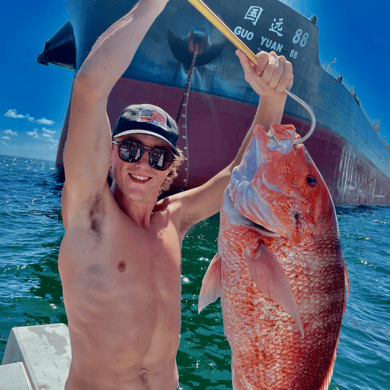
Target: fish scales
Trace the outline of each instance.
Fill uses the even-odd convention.
[[[284,175],[283,183],[269,176],[260,183],[258,172],[269,172],[266,157],[257,159],[255,170],[250,165],[268,139],[264,137],[264,129],[257,128],[241,164],[224,194],[220,215],[220,229],[218,239],[218,253],[210,265],[220,277],[220,286],[217,295],[221,297],[224,330],[232,351],[233,389],[324,390],[328,388],[333,369],[345,304],[346,270],[339,242],[337,222],[329,193],[323,194],[327,188],[310,157],[304,149],[294,151],[292,144],[287,158],[293,159],[291,164],[283,165],[283,159],[278,161],[278,175]],[[302,329],[290,313],[294,313],[293,305],[282,303],[276,302],[267,289],[259,288],[253,276],[252,257],[260,264],[265,257],[255,258],[264,250],[277,260],[287,276],[300,318]],[[248,172],[252,187],[256,187],[257,193],[267,193],[285,185],[267,205],[252,199],[245,188]],[[299,175],[309,178],[315,176],[322,194],[303,190]],[[273,215],[264,215],[258,221],[252,221],[241,213],[253,215],[253,202],[265,213],[270,213],[268,204],[273,205]],[[275,259],[268,269],[261,269],[265,278],[271,280]],[[264,235],[257,224],[280,233],[275,236]],[[214,281],[207,278],[208,270],[201,289],[210,282],[213,286]],[[312,207],[317,200],[316,196],[321,196],[321,204]],[[299,170],[298,174],[290,168],[292,163]],[[284,285],[281,291],[287,295],[288,286]],[[266,156],[267,150],[263,147],[262,153]],[[201,291],[200,301],[205,300]],[[242,199],[239,191],[246,195]],[[248,196],[251,201],[246,203]]]
[[[219,243],[222,259],[224,259],[224,248],[228,249],[230,262],[221,262],[223,290],[221,301],[223,312],[225,334],[231,347],[234,358],[233,365],[235,372],[246,372],[251,379],[247,383],[243,380],[243,389],[319,389],[325,376],[337,342],[342,317],[343,293],[345,287],[341,260],[338,266],[330,267],[326,256],[313,256],[310,250],[291,261],[292,256],[286,256],[286,248],[280,242],[281,250],[275,252],[291,280],[293,292],[296,299],[304,326],[305,334],[303,340],[292,318],[283,309],[259,291],[252,278],[243,256],[243,249],[236,244],[241,238],[247,240],[254,232],[236,231],[232,225],[220,223],[227,227],[219,233]],[[233,248],[223,243],[235,240],[237,257],[232,256]],[[324,241],[320,245],[331,251],[328,247],[337,243]],[[315,376],[311,372],[316,373],[318,378],[317,383],[313,382]],[[270,247],[277,246],[275,241]],[[310,365],[306,364],[308,360],[312,361]],[[221,211],[221,219],[225,217]],[[293,252],[299,252],[297,247]],[[252,328],[251,323],[257,324]],[[305,375],[306,369],[310,371]],[[304,377],[308,378],[303,382]]]

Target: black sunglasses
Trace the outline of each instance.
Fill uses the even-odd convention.
[[[112,143],[118,145],[118,155],[120,158],[122,160],[129,163],[134,163],[140,160],[145,151],[148,151],[149,155],[149,163],[152,168],[161,171],[167,170],[174,160],[174,155],[168,150],[156,147],[152,147],[144,145],[143,144],[129,139],[125,139],[125,140],[117,142],[112,140]]]

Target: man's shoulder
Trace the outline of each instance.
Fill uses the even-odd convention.
[[[190,206],[193,195],[194,190],[187,190],[169,196],[157,202],[154,212],[161,211],[162,213],[167,210],[167,214],[171,220],[172,220],[176,227],[180,237],[183,238],[186,233],[195,223],[195,219],[191,213],[192,210]]]
[[[176,214],[180,215],[183,210],[185,211],[186,207],[188,208],[188,204],[190,203],[193,196],[193,190],[185,190],[166,197],[161,199],[157,202],[153,212],[158,212],[166,210],[170,212],[171,215]]]

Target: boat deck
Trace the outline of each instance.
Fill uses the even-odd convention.
[[[59,324],[42,325],[19,327],[15,327],[11,330],[2,363],[0,366],[0,376],[1,390],[38,390],[42,389],[51,390],[63,390],[67,379],[71,361],[71,348],[68,328],[65,324],[57,323]]]

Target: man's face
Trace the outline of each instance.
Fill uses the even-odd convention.
[[[166,171],[160,171],[151,167],[149,163],[149,152],[145,151],[140,159],[136,162],[132,163],[128,163],[120,159],[118,155],[118,146],[113,144],[111,156],[112,173],[114,177],[115,183],[123,194],[130,200],[137,201],[152,199],[159,195],[159,189],[167,176],[171,170],[171,165]],[[171,152],[170,146],[164,141],[154,136],[139,134],[121,137],[115,140],[118,142],[126,139],[130,139],[149,147],[161,147]]]

